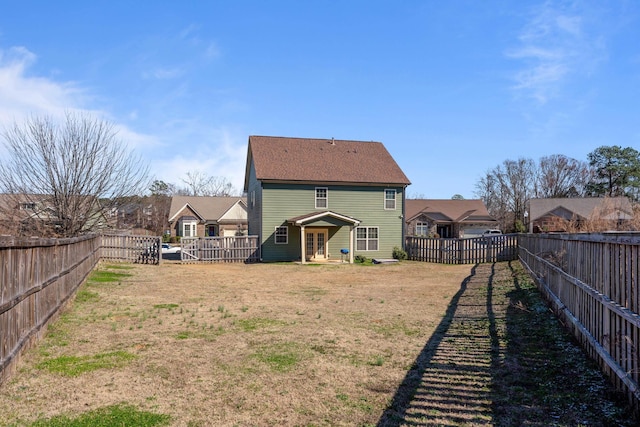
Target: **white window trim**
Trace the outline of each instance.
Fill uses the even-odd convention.
[[[328,187],[315,187],[314,194],[315,204],[315,208],[318,209],[328,209]],[[325,192],[326,196],[323,198],[319,198],[318,195],[318,190],[325,190]],[[318,200],[324,200],[325,202],[325,206],[318,206]]]
[[[181,237],[196,237],[197,235],[197,221],[193,220],[189,220],[191,221],[182,221],[181,227],[180,232],[181,230]],[[185,230],[185,226],[187,226],[188,224],[190,228],[190,232],[189,236],[186,236]]]
[[[279,245],[280,244],[288,244],[288,227],[286,226],[276,226],[274,232],[274,243]],[[277,238],[283,236],[284,234],[285,240],[284,242],[279,242]],[[278,235],[277,233],[279,229],[284,229],[285,233],[283,234]]]
[[[384,209],[387,210],[396,210],[397,200],[397,191],[394,189],[385,189],[384,192]],[[394,202],[393,208],[388,208],[387,205],[387,201],[391,201],[393,199],[387,199],[387,193],[392,191],[394,195],[393,200],[393,204]]]
[[[360,252],[365,251],[363,252],[374,251],[378,251],[380,247],[379,243],[380,237],[379,239],[380,234],[378,226],[363,226],[358,228],[357,226],[355,235],[356,243],[355,241],[356,250]],[[363,239],[358,237],[358,229],[366,229],[366,237]],[[378,231],[376,232],[377,238],[369,238],[369,229],[375,229]],[[362,241],[364,239],[366,248],[364,249],[358,249],[358,241]],[[369,242],[374,240],[377,242],[377,249],[370,249],[370,245]]]
[[[428,235],[429,225],[427,222],[422,221],[418,221],[417,223],[416,221],[415,234],[418,235]],[[423,234],[418,233],[418,229],[420,228],[424,228],[427,232]]]

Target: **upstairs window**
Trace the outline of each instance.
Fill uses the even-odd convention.
[[[384,209],[387,210],[395,210],[396,208],[396,190],[394,189],[385,189],[385,196]]]
[[[324,209],[328,208],[328,188],[324,187],[316,187],[315,192],[315,208],[320,209]]]

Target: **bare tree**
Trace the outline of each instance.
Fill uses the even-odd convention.
[[[30,207],[28,219],[31,223],[38,224],[43,235],[69,237],[91,231],[105,224],[116,200],[132,195],[141,194],[147,184],[147,167],[139,158],[132,155],[118,138],[113,124],[82,113],[67,113],[65,119],[58,123],[51,117],[31,117],[22,124],[16,123],[1,134],[8,155],[0,164],[0,190],[15,199],[15,203],[9,205],[8,209],[17,209],[21,206]]]
[[[535,163],[530,159],[521,158],[517,160],[505,160],[502,164],[487,172],[476,186],[476,195],[482,199],[491,215],[499,221],[503,229],[507,231],[524,231],[524,218],[526,203],[531,196],[536,176]]]
[[[543,157],[539,160],[538,167],[537,180],[535,188],[535,196],[541,198],[556,198],[583,197],[586,192],[586,186],[590,182],[592,175],[592,171],[588,164],[559,154]]]
[[[237,193],[232,184],[224,177],[211,176],[199,171],[191,171],[186,173],[186,178],[182,179],[183,182],[187,187],[178,192],[184,195],[197,196],[221,196],[226,197],[231,196]]]

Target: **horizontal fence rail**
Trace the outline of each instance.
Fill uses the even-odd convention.
[[[184,263],[206,263],[229,262],[255,263],[260,261],[260,254],[258,236],[230,236],[228,237],[183,237],[181,240],[181,261]]]
[[[522,263],[536,279],[539,288],[551,304],[555,312],[576,337],[591,357],[599,363],[603,371],[612,381],[617,389],[625,393],[636,414],[640,416],[640,312],[640,235],[636,234],[551,234],[521,235],[519,241],[519,256]]]
[[[405,249],[409,260],[422,261],[435,263],[456,264],[467,264],[486,263],[513,260],[517,260],[517,241],[518,235],[514,234],[485,236],[476,238],[434,238],[411,236],[406,236]]]
[[[56,317],[68,301],[74,296],[76,291],[97,264],[100,256],[100,238],[96,235],[65,239],[40,239],[0,238],[0,265],[2,269],[0,275],[0,383],[8,378],[22,352],[39,339],[49,321]]]
[[[152,264],[159,264],[162,258],[160,253],[161,243],[161,238],[154,236],[146,236],[115,234],[103,234],[101,237],[101,259],[113,262],[126,262]]]

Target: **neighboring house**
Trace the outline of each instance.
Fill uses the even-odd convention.
[[[633,210],[629,199],[625,197],[615,197],[611,198],[554,198],[530,199],[529,204],[529,232],[533,233],[550,232],[566,232],[572,229],[578,231],[587,226],[590,221],[592,227],[598,223],[606,228],[617,229],[624,229],[625,223],[633,220]]]
[[[408,199],[406,203],[406,234],[416,236],[428,236],[444,238],[480,237],[487,229],[494,229],[498,227],[498,221],[492,218],[482,200],[478,199],[469,200],[447,199]]]
[[[171,200],[168,220],[170,228],[170,235],[184,237],[205,237],[245,235],[247,230],[247,214],[246,199],[242,197],[181,196],[180,196],[174,196]]]
[[[259,236],[262,261],[320,261],[345,259],[352,263],[355,256],[360,255],[370,258],[391,258],[394,247],[403,247],[403,223],[406,187],[411,183],[381,142],[374,142],[259,136],[249,136],[244,189],[247,193],[249,234]]]
[[[0,194],[0,234],[20,236],[42,236],[46,237],[57,234],[63,221],[57,216],[51,196],[38,194]],[[99,231],[109,227],[108,221],[102,213],[97,200],[94,199],[93,211],[81,232]],[[79,203],[86,202],[87,198],[78,198]]]

